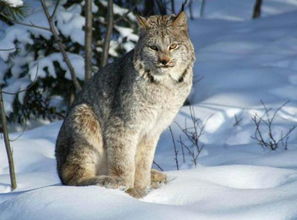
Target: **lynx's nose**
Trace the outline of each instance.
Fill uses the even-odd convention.
[[[159,63],[165,66],[169,64],[170,60],[170,57],[166,56],[160,56],[159,59]]]

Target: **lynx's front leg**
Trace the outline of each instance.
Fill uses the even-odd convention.
[[[134,188],[129,191],[128,193],[133,196],[138,198],[142,197],[146,195],[151,184],[151,169],[157,142],[159,137],[150,137],[144,136],[141,140],[137,147],[135,162],[136,164],[135,177]]]
[[[124,184],[120,188],[125,190],[129,188],[133,187],[134,183],[135,167],[135,154],[137,142],[138,133],[134,130],[126,127],[122,124],[120,120],[113,120],[109,126],[106,130],[105,135],[105,144],[107,155],[108,176],[115,178],[120,178]]]

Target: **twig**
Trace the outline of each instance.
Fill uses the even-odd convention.
[[[9,166],[9,170],[11,185],[11,189],[13,190],[17,188],[16,178],[14,166],[13,154],[11,148],[9,140],[6,117],[5,112],[3,101],[2,89],[0,86],[0,110],[2,126],[3,131],[4,141],[6,149],[8,160]]]
[[[113,23],[115,24],[122,20],[125,20],[131,22],[131,21],[127,19],[128,14],[129,14],[133,11],[135,10],[136,6],[130,9],[122,15],[118,15],[120,16],[116,19],[115,19]]]
[[[162,171],[164,171],[162,168],[157,162],[153,161],[153,165],[154,164]]]
[[[107,24],[105,36],[104,40],[105,39],[103,47],[102,57],[101,62],[101,67],[105,66],[107,62],[108,58],[110,43],[112,34],[113,26],[113,0],[108,0],[107,17],[106,16],[107,22]]]
[[[266,147],[264,139],[260,130],[260,126],[262,119],[261,117],[260,119],[256,113],[252,118],[253,123],[254,121],[255,127],[256,127],[254,136],[250,137],[253,139],[257,141],[259,145],[263,147],[264,148]]]
[[[0,49],[0,51],[12,51],[17,49],[15,48],[10,48],[6,49]]]
[[[181,136],[178,138],[180,138],[179,142],[180,140],[182,154],[183,162],[184,164],[186,162],[185,158],[184,147],[181,143],[182,143],[182,139]]]
[[[254,136],[251,136],[252,139],[256,140],[259,145],[263,148],[268,148],[272,150],[275,150],[281,146],[282,146],[286,151],[289,137],[289,135],[296,129],[297,125],[292,126],[285,134],[281,130],[281,134],[280,138],[276,139],[275,135],[273,133],[273,124],[276,117],[278,113],[289,101],[284,102],[284,103],[273,112],[272,115],[270,113],[272,109],[271,108],[267,108],[263,101],[261,101],[262,106],[263,105],[264,109],[264,113],[260,118],[256,113],[252,118],[252,120],[255,126],[255,129]],[[265,140],[263,133],[265,132],[260,128],[264,125],[267,129],[268,130],[266,134],[267,138]]]
[[[171,135],[174,149],[175,158],[176,166],[177,170],[179,170],[179,164],[178,157],[178,153],[174,137],[171,127],[169,125],[169,130]]]
[[[186,149],[191,157],[192,157],[192,163],[193,161],[195,168],[197,164],[197,160],[198,156],[195,156],[195,152],[188,147],[182,140],[181,137],[179,142],[182,147],[186,148]]]
[[[25,26],[26,26],[39,29],[47,31],[51,31],[49,30],[51,29],[37,25],[31,24],[26,23],[14,20],[11,21],[11,22]]]
[[[55,27],[53,17],[50,15],[44,0],[40,0],[42,5],[42,7],[48,21],[50,27],[50,31],[51,31],[54,37],[57,42],[59,49],[62,54],[64,60],[66,64],[69,69],[74,86],[77,92],[81,90],[81,87],[76,77],[76,73],[73,67],[65,50],[65,46],[59,36],[58,32]]]
[[[30,24],[16,20],[13,20],[8,17],[4,15],[1,15],[4,17],[9,21],[13,23],[18,24],[25,26],[31,27],[43,30],[50,31],[50,29],[46,27],[36,25],[31,23],[32,24]]]
[[[198,165],[197,160],[200,154],[204,148],[204,144],[202,143],[201,142],[201,138],[204,134],[205,126],[208,121],[212,116],[211,114],[204,123],[200,122],[202,121],[196,117],[194,109],[190,106],[189,108],[190,116],[193,126],[191,127],[190,128],[187,124],[187,120],[185,120],[185,125],[183,129],[176,121],[176,124],[181,130],[186,138],[190,143],[189,145],[185,144],[181,136],[180,136],[179,140],[179,144],[181,145],[182,152],[184,148],[188,151],[189,155],[192,157],[192,161],[196,167]]]
[[[37,65],[37,67],[35,77],[33,81],[27,88],[19,90],[16,92],[11,92],[3,91],[2,89],[2,93],[5,94],[10,95],[14,95],[24,92],[28,91],[29,89],[33,87],[33,86],[37,81],[38,73],[39,69],[39,65]]]
[[[10,142],[13,142],[17,140],[22,136],[23,136],[23,135],[25,132],[27,128],[27,124],[25,122],[25,125],[22,129],[21,133],[19,135],[12,139],[9,139]]]
[[[236,114],[234,116],[235,123],[234,121],[233,127],[239,126],[243,119],[244,118],[240,117]]]
[[[59,5],[60,4],[60,0],[56,0],[56,3],[52,14],[51,16],[53,19],[55,15]]]
[[[281,133],[281,137],[279,141],[280,143],[281,141],[282,145],[286,151],[288,149],[287,147],[289,136],[297,127],[296,125],[295,125],[291,127],[288,132],[287,132],[284,136],[282,131]]]

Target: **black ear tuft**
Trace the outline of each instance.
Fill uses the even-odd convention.
[[[187,26],[187,16],[185,12],[183,11],[181,11],[175,18],[173,22],[173,26]]]
[[[146,18],[141,16],[136,16],[138,23],[140,27],[141,28],[145,29],[149,27],[149,25]]]

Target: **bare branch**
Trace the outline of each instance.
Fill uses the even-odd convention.
[[[26,26],[39,29],[47,31],[51,31],[49,30],[51,29],[37,25],[31,24],[33,23],[30,24],[14,20],[12,21],[11,22],[25,26]]]
[[[15,24],[17,24],[30,27],[39,29],[47,31],[50,31],[50,29],[46,27],[36,25],[31,23],[32,24],[30,24],[16,20],[13,20],[6,16],[2,14],[3,17],[9,21]]]
[[[51,31],[54,37],[57,42],[59,49],[62,54],[64,60],[70,72],[73,83],[75,88],[77,92],[81,90],[81,87],[76,77],[77,74],[76,73],[73,67],[65,50],[65,46],[62,42],[61,38],[60,38],[57,30],[54,24],[53,16],[52,18],[49,13],[49,12],[44,0],[40,0],[42,5],[42,7],[48,21],[50,27],[50,31]]]
[[[234,116],[235,123],[234,121],[233,127],[239,126],[243,119],[244,118],[240,117],[236,114]]]
[[[135,10],[136,8],[136,6],[130,9],[122,15],[118,15],[120,16],[116,19],[115,19],[113,23],[115,24],[122,20],[124,20],[130,23],[132,22],[128,19],[127,18],[128,14],[129,14]]]
[[[56,12],[60,3],[60,0],[56,0],[56,2],[53,12],[51,16],[52,20],[55,16],[56,14]]]
[[[186,162],[185,158],[184,147],[182,144],[182,139],[180,135],[179,140],[179,142],[181,146],[182,155],[183,161],[184,164]]]
[[[198,155],[196,158],[195,153],[190,147],[188,147],[180,138],[179,142],[181,146],[187,150],[192,159],[193,164],[194,162],[195,168],[197,165],[197,161]]]
[[[178,153],[174,137],[171,127],[169,125],[169,130],[171,135],[174,149],[175,158],[176,166],[177,170],[179,170],[179,164],[178,157]]]
[[[296,125],[292,126],[284,136],[283,132],[281,132],[282,134],[281,133],[281,137],[279,141],[281,143],[282,143],[283,146],[285,150],[287,150],[288,140],[289,140],[289,136],[297,127]]]
[[[257,116],[257,114],[255,114],[252,118],[253,123],[254,121],[255,127],[255,132],[254,136],[250,137],[253,139],[257,141],[259,145],[263,147],[264,149],[265,147],[265,143],[264,139],[260,130],[260,126],[262,119]]]
[[[25,125],[22,129],[21,133],[19,135],[12,139],[10,137],[9,141],[12,142],[13,142],[17,140],[22,136],[23,136],[23,133],[24,135],[26,128],[27,130],[27,125],[25,122]]]
[[[162,171],[164,171],[164,169],[162,169],[162,168],[157,162],[153,161],[153,165],[154,164]]]
[[[187,143],[186,144],[181,135],[178,142],[180,145],[182,150],[183,156],[183,162],[185,162],[184,154],[184,150],[185,148],[192,159],[192,161],[196,167],[198,158],[204,147],[204,145],[201,141],[201,138],[204,134],[205,127],[208,121],[212,116],[211,114],[203,123],[199,118],[196,117],[195,112],[192,106],[189,106],[190,119],[191,121],[192,126],[188,126],[187,124],[187,120],[185,118],[185,123],[184,128],[182,127],[177,123],[176,124],[183,133],[183,136],[187,138],[186,139]]]
[[[2,89],[2,93],[5,94],[10,95],[14,95],[24,92],[28,91],[29,89],[33,87],[33,86],[37,81],[38,74],[39,68],[38,64],[37,67],[35,77],[33,81],[27,88],[20,90],[19,90],[16,92],[11,92],[3,91]]]
[[[0,51],[12,51],[17,49],[15,48],[10,48],[6,49],[0,49]]]
[[[281,130],[281,136],[277,139],[273,132],[273,124],[276,117],[279,112],[289,101],[284,102],[283,104],[271,113],[272,109],[267,107],[264,103],[265,102],[261,101],[262,104],[264,109],[264,113],[260,118],[256,113],[252,118],[252,120],[255,126],[255,129],[254,136],[250,137],[255,140],[256,140],[259,145],[264,148],[268,148],[272,150],[276,150],[277,149],[281,146],[286,150],[287,148],[287,144],[289,137],[290,134],[296,129],[297,125],[292,126],[285,134]],[[267,138],[264,138],[264,132],[266,131],[262,130],[263,126],[267,129],[266,134]]]
[[[280,106],[276,109],[271,119],[271,123],[272,122],[280,110],[289,103],[289,100],[286,101]]]

